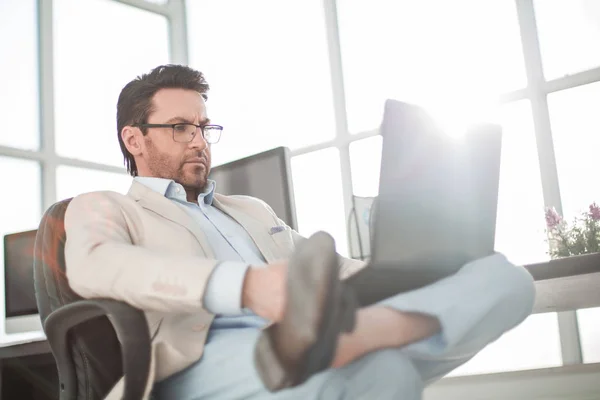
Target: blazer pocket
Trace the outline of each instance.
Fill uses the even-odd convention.
[[[289,229],[285,229],[272,234],[271,236],[274,242],[281,248],[287,250],[293,250],[294,244],[291,232]]]

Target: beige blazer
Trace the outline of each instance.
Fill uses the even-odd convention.
[[[218,261],[214,259],[214,255],[202,230],[180,206],[140,183],[134,181],[127,195],[110,192],[95,192],[81,195],[73,199],[66,212],[65,225],[67,239],[65,248],[66,274],[71,288],[83,298],[110,298],[126,302],[145,311],[152,340],[152,367],[146,393],[147,398],[153,383],[186,368],[201,358],[207,333],[214,316],[203,308],[203,295],[207,281]],[[216,193],[213,204],[234,219],[248,232],[267,262],[288,258],[296,245],[303,238],[278,218],[267,204],[260,200],[246,196],[224,196]],[[363,267],[365,263],[342,258],[341,277],[345,278]],[[122,378],[107,398],[121,398]],[[283,230],[270,235],[270,228],[283,225]]]

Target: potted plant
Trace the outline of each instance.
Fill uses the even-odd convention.
[[[600,252],[600,207],[594,202],[588,207],[588,211],[582,213],[569,224],[558,214],[554,208],[547,208],[545,214],[549,246],[549,254],[552,259],[595,253]]]

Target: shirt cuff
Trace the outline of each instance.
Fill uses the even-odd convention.
[[[204,308],[213,314],[228,315],[243,315],[241,302],[243,285],[246,273],[249,266],[247,263],[228,261],[222,262],[216,266],[208,280],[205,290],[203,300]]]

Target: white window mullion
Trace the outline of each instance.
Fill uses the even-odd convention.
[[[327,35],[327,41],[329,53],[329,60],[335,118],[336,126],[336,137],[335,142],[340,152],[340,161],[342,185],[342,190],[344,201],[344,209],[346,218],[350,213],[352,208],[352,196],[353,192],[350,166],[349,145],[349,135],[347,117],[346,101],[342,65],[342,60],[340,38],[337,15],[336,0],[323,0],[325,23]]]
[[[528,89],[532,107],[544,201],[545,206],[555,207],[558,212],[562,214],[562,208],[559,183],[546,94],[540,47],[536,23],[533,0],[516,0],[520,28],[526,69],[528,81]],[[582,355],[576,313],[575,311],[558,312],[558,322],[560,334],[563,363],[566,365],[582,363]]]
[[[51,206],[56,200],[56,176],[57,158],[55,150],[54,97],[53,48],[53,1],[38,0],[38,8],[39,30],[38,34],[40,98],[40,120],[41,150],[43,155],[42,170],[42,206],[44,210]]]
[[[187,21],[185,7],[185,0],[171,0],[168,4],[169,34],[170,57],[172,63],[187,65],[189,60],[188,55],[188,42]]]
[[[600,67],[576,73],[552,80],[545,83],[545,92],[550,93],[579,86],[581,86],[600,81]]]

